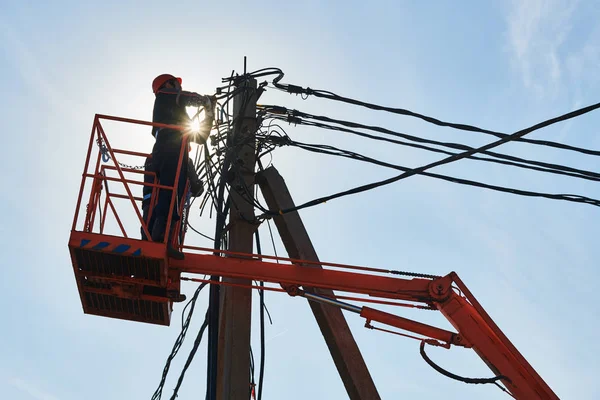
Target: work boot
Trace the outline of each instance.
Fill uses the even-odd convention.
[[[172,245],[172,240],[174,235],[175,227],[176,226],[175,221],[172,221],[170,229],[169,236],[167,243],[167,255],[172,258],[179,260],[184,260],[184,254],[176,249]],[[166,224],[166,221],[162,218],[157,218],[154,223],[151,235],[153,241],[158,242],[163,242]]]
[[[179,260],[183,260],[185,258],[184,253],[179,251],[175,248],[172,245],[172,240],[174,236],[175,232],[175,227],[176,225],[173,221],[170,228],[168,243],[167,241],[167,253],[169,257]]]
[[[180,294],[178,290],[169,290],[171,291],[167,291],[167,298],[174,302],[182,302],[186,300],[186,295],[181,293]]]

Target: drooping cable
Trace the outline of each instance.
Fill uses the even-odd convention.
[[[218,348],[218,333],[220,292],[220,288],[218,284],[210,284],[208,317],[208,339],[207,362],[207,381],[206,400],[216,400],[217,396]],[[218,184],[218,189],[215,188],[216,204],[215,203],[216,215],[216,220],[214,242],[214,247],[217,251],[221,249],[223,231],[225,226],[226,216],[223,211],[225,207],[224,200],[225,185],[224,172],[228,170],[228,164],[230,159],[226,154],[223,163],[222,173],[221,173]],[[218,282],[221,278],[218,276],[211,276],[211,281]],[[227,140],[230,139],[228,134]],[[230,96],[227,101],[231,98]]]
[[[262,398],[264,376],[265,364],[266,359],[265,356],[266,351],[265,340],[265,295],[264,290],[259,290],[259,297],[260,301],[259,308],[260,330],[260,341],[261,345],[260,350],[260,361],[258,387],[258,395],[257,399],[261,400]],[[257,228],[255,232],[255,237],[257,250],[257,254],[262,254],[261,244],[260,239],[259,231]],[[264,286],[264,282],[260,280],[259,284],[262,289]]]
[[[469,384],[494,384],[504,391],[509,394],[505,389],[498,385],[497,381],[503,380],[507,382],[512,383],[512,381],[508,377],[501,375],[496,376],[491,378],[473,378],[463,377],[450,372],[443,368],[438,365],[429,358],[425,351],[425,347],[426,341],[422,339],[420,346],[420,354],[425,361],[429,365],[438,372],[443,375],[454,380],[455,380]]]
[[[600,200],[585,196],[570,194],[560,194],[537,192],[507,187],[495,185],[439,174],[427,172],[422,172],[418,174],[454,183],[483,188],[491,190],[529,197],[538,197],[550,199],[584,203],[596,206],[600,206]],[[299,142],[286,138],[286,141],[277,140],[278,143],[296,147],[312,152],[336,156],[343,157],[406,172],[411,171],[409,168],[389,163],[365,156],[359,153],[341,149],[331,146],[310,144]]]
[[[178,392],[183,382],[186,372],[190,365],[196,353],[203,336],[204,332],[208,325],[208,311],[205,317],[205,319],[200,329],[194,342],[193,347],[187,359],[183,369],[178,380],[175,388],[170,400],[174,400],[177,398]]]
[[[369,184],[360,186],[341,192],[331,195],[319,198],[289,209],[274,211],[270,211],[271,215],[283,214],[313,206],[341,197],[362,192],[393,183],[398,181],[423,172],[429,169],[463,159],[474,154],[491,149],[513,140],[524,136],[532,132],[559,122],[565,121],[590,112],[600,108],[600,103],[594,104],[542,122],[525,129],[519,131],[483,146],[450,156],[440,160],[405,172],[397,176]]]
[[[214,238],[212,238],[209,236],[205,234],[204,234],[196,229],[188,222],[187,225],[189,228],[197,234],[209,240],[214,241]]]
[[[282,74],[273,80],[274,87],[292,94],[303,94],[307,96],[311,95],[318,97],[364,107],[375,110],[383,111],[417,118],[435,125],[466,131],[482,133],[491,135],[501,139],[505,139],[513,136],[504,133],[481,128],[471,125],[443,121],[438,119],[414,112],[406,109],[389,107],[379,105],[341,96],[329,91],[319,90],[293,85],[279,83],[283,76],[283,72]],[[519,137],[514,137],[508,140],[512,140],[578,152],[589,155],[600,156],[600,151],[582,148],[551,141],[534,139]]]
[[[289,110],[285,107],[275,106],[261,106],[261,109],[268,113],[270,117],[294,124],[299,124],[348,133],[366,138],[425,150],[449,155],[453,155],[457,153],[419,144],[424,143],[464,151],[472,150],[472,147],[463,144],[433,140],[419,137],[398,132],[381,127],[368,125],[321,116],[313,115],[296,110]],[[472,155],[467,158],[545,172],[595,181],[600,181],[600,173],[579,169],[557,164],[542,162],[490,151],[483,151],[480,153],[492,157],[483,157]],[[407,142],[374,135],[349,128],[355,128],[369,130],[405,139],[412,142]],[[342,126],[330,125],[337,124]],[[321,121],[316,122],[310,120]]]
[[[216,400],[217,396],[217,379],[218,367],[217,362],[218,340],[218,330],[220,291],[219,285],[215,284],[210,284],[209,309],[209,338],[207,364],[207,400]],[[229,208],[229,204],[224,204],[224,196],[227,183],[228,172],[232,163],[232,159],[235,155],[232,135],[228,134],[226,140],[226,144],[225,155],[222,164],[222,171],[218,183],[216,221],[214,246],[215,250],[220,250],[222,245],[222,237],[225,227],[226,216],[227,214],[225,210]],[[235,90],[242,89],[237,95],[241,95],[242,100],[239,115],[244,115],[244,111],[248,103],[248,88],[244,87],[239,87]],[[237,131],[239,126],[242,122],[242,118],[233,119],[233,132]],[[219,281],[221,277],[215,276],[211,276],[211,280],[215,282]]]
[[[171,352],[166,362],[159,385],[151,398],[153,400],[160,400],[164,386],[170,367],[171,363],[180,349],[185,339],[194,311],[197,299],[201,290],[207,285],[204,283],[197,288],[192,297],[187,303],[182,312],[182,328],[180,333],[176,340]],[[184,314],[189,307],[189,311],[184,321],[183,318]]]
[[[250,384],[250,388],[249,398],[254,399],[254,392],[256,384],[255,381],[255,363],[254,354],[251,345],[249,349],[250,355],[250,373],[249,378]]]

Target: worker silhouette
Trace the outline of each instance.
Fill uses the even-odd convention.
[[[180,126],[185,128],[189,127],[191,121],[185,107],[195,107],[204,106],[210,109],[217,99],[213,96],[206,96],[191,92],[183,91],[181,85],[182,79],[169,74],[163,74],[156,77],[152,83],[152,87],[155,97],[153,112],[153,122]],[[175,180],[181,148],[184,138],[184,131],[174,129],[153,127],[152,133],[156,140],[152,151],[151,168],[156,174],[160,185],[175,187]],[[167,189],[159,189],[157,203],[152,213],[150,234],[153,241],[163,242],[168,217],[171,211],[173,216],[168,238],[167,254],[172,258],[183,259],[185,255],[171,245],[176,223],[180,218],[178,210],[178,204],[184,193],[188,173],[189,157],[185,155],[182,160],[180,177],[176,190],[177,194],[174,209],[170,210],[172,191]]]

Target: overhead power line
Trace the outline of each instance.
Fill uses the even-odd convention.
[[[417,118],[427,122],[438,126],[447,127],[459,130],[482,133],[494,136],[503,139],[514,136],[508,134],[471,125],[444,121],[425,115],[401,108],[389,107],[366,102],[342,96],[329,91],[314,89],[288,84],[279,83],[283,77],[283,71],[281,74],[273,80],[273,86],[278,89],[285,91],[291,94],[300,94],[308,96],[313,95],[313,96],[351,104],[375,110],[383,111]],[[582,148],[561,143],[551,141],[517,137],[513,137],[510,141],[516,141],[573,151],[589,155],[600,156],[600,151]]]
[[[584,196],[572,194],[555,194],[530,191],[500,186],[459,178],[427,172],[420,172],[419,175],[430,177],[443,180],[450,182],[518,195],[532,197],[539,197],[557,200],[561,200],[600,206],[600,200],[595,199]],[[361,154],[331,146],[323,145],[310,144],[294,141],[288,138],[281,138],[274,139],[272,137],[264,140],[275,140],[280,145],[285,145],[294,146],[309,151],[324,154],[348,158],[406,172],[412,171],[409,168],[389,163],[365,156]]]
[[[265,112],[266,116],[293,124],[305,125],[348,133],[366,138],[425,150],[449,155],[453,155],[457,153],[419,144],[424,143],[458,150],[467,151],[474,148],[462,144],[432,140],[398,132],[381,127],[368,125],[321,116],[313,115],[296,110],[290,110],[284,107],[264,105],[260,108]],[[558,164],[542,162],[490,151],[484,151],[480,153],[493,157],[483,157],[472,155],[467,158],[476,160],[501,164],[544,172],[569,176],[594,181],[600,181],[600,173],[570,167]],[[417,143],[407,142],[370,134],[344,127],[349,127],[374,131],[397,137],[403,138]],[[318,121],[323,121],[343,125],[339,126],[306,120],[311,119]]]
[[[478,148],[473,148],[469,150],[447,157],[443,159],[417,168],[411,169],[397,176],[380,181],[365,185],[313,200],[295,207],[276,211],[270,211],[269,214],[274,215],[283,214],[320,204],[330,200],[349,195],[358,193],[396,182],[398,181],[423,172],[429,169],[463,159],[475,154],[492,149],[503,144],[520,138],[532,132],[557,123],[571,119],[590,112],[600,108],[600,103],[597,103],[542,122],[504,137],[498,140]]]

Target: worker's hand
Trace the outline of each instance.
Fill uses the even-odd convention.
[[[196,106],[200,106],[204,105],[205,101],[205,96],[203,96],[195,92],[191,94],[192,98],[192,103]]]
[[[199,182],[199,184],[195,191],[192,194],[193,197],[198,197],[202,195],[204,191],[204,188],[202,182]]]
[[[203,106],[207,108],[213,108],[216,103],[216,96],[211,96],[201,95],[197,93],[193,93],[194,99],[194,103],[195,103],[199,106]]]
[[[215,95],[211,95],[213,96],[202,96],[204,99],[204,107],[208,109],[214,109],[217,103],[217,99]]]

